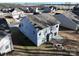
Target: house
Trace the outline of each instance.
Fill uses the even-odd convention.
[[[25,16],[23,11],[18,8],[15,8],[13,12],[12,11],[12,16],[15,20],[16,22],[20,22],[20,18]]]
[[[38,9],[39,11],[44,13],[48,13],[56,11],[56,7],[52,6],[49,7],[45,6],[43,7]]]
[[[14,11],[14,8],[2,8],[0,11],[2,11],[4,13],[9,13]]]
[[[13,17],[8,16],[4,18],[6,19],[8,25],[10,28],[14,27],[18,27],[19,25],[20,24],[16,22],[15,19],[11,18]]]
[[[79,4],[77,4],[73,7],[72,12],[79,16]]]
[[[37,19],[38,18],[34,18],[35,16],[34,15],[30,15],[30,16],[23,17],[19,26],[19,30],[27,37],[37,46],[39,46],[44,43],[50,41],[51,41],[51,39],[55,38],[60,35],[58,35],[59,28],[59,24],[54,24],[50,25],[44,22]]]
[[[60,14],[61,13],[57,13],[53,16],[57,18],[56,19],[60,21],[61,24],[59,25],[73,30],[77,30],[75,31],[79,30],[79,18],[76,17],[78,16],[73,13],[69,11],[65,11],[64,13]]]
[[[52,9],[48,7],[44,7],[39,10],[42,11],[44,13],[49,13],[51,10]]]
[[[5,12],[5,13],[1,11],[0,12],[0,17],[11,16],[12,16],[11,13]]]
[[[6,21],[4,18],[0,18],[0,54],[5,54],[12,51],[13,50],[14,50],[12,41],[11,34],[10,30]]]

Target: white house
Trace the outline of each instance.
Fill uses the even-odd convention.
[[[59,24],[55,24],[51,26],[48,26],[44,28],[40,29],[40,27],[36,24],[32,23],[28,17],[23,17],[23,19],[22,19],[20,24],[19,27],[20,31],[34,43],[35,45],[39,46],[44,43],[51,40],[52,39],[57,37],[58,35],[59,28]],[[35,21],[34,20],[34,22],[35,22]],[[40,23],[41,23],[41,22],[40,21]]]
[[[25,16],[24,12],[21,10],[17,8],[15,8],[15,9],[12,13],[12,17],[14,18],[16,22],[20,22],[20,18]]]
[[[5,32],[0,31],[0,54],[2,54],[10,52],[14,49],[13,46],[12,41],[11,34],[9,34]]]
[[[11,35],[10,30],[7,23],[5,19],[1,18],[0,19],[0,54],[2,54],[10,52],[14,49],[13,46]]]
[[[11,17],[5,17],[6,20],[9,27],[18,27],[19,25],[19,23],[15,21],[16,20]]]

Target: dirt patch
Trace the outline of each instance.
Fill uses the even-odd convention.
[[[18,28],[12,28],[14,29],[10,29],[12,30],[12,34],[14,46],[14,51],[12,53],[6,54],[9,56],[19,56],[17,55],[22,56],[62,56],[60,55],[64,56],[77,55],[79,55],[79,42],[78,38],[79,40],[79,35],[74,33],[75,32],[70,30],[68,31],[60,31],[59,34],[64,37],[64,44],[63,42],[64,46],[64,49],[59,49],[55,47],[51,44],[45,44],[47,43],[40,45],[42,46],[37,47],[26,37],[20,32]]]

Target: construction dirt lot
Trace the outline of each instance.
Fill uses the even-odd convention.
[[[12,31],[12,35],[14,47],[14,51],[10,53],[6,54],[9,56],[55,56],[55,55],[59,56],[63,55],[61,56],[68,56],[72,55],[70,56],[75,55],[79,55],[79,35],[74,32],[75,31],[69,30],[63,30],[61,31],[60,29],[59,34],[64,37],[63,41],[64,39],[64,44],[63,42],[64,46],[64,49],[59,49],[55,47],[51,44],[49,43],[50,44],[45,43],[38,47],[37,47],[27,38],[20,32],[18,28],[13,28],[11,29]]]

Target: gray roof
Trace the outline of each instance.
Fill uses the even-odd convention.
[[[42,15],[47,21],[48,22],[52,23],[53,24],[60,24],[60,22],[51,14],[43,13]]]
[[[68,18],[72,20],[72,19],[75,20],[79,21],[79,18],[75,18],[77,17],[77,15],[69,11],[66,11],[62,14],[64,15]]]
[[[35,23],[43,28],[48,27],[46,26],[51,26],[57,24],[58,20],[55,19],[52,15],[48,14],[40,14],[36,15],[28,15],[28,17],[32,23]]]

